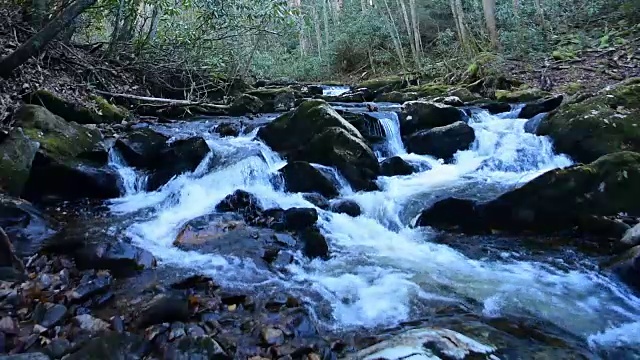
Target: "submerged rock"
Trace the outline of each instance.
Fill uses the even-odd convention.
[[[447,160],[451,158],[457,151],[468,149],[475,140],[475,134],[473,128],[461,121],[448,125],[418,132],[410,136],[407,140],[407,148],[409,152],[424,155],[430,155]]]
[[[466,119],[464,113],[455,107],[436,102],[422,101],[412,101],[403,103],[400,122],[401,132],[405,137],[418,131],[431,129],[437,127],[446,126]]]
[[[519,113],[518,117],[525,119],[530,119],[537,115],[542,113],[546,113],[556,109],[562,104],[563,98],[562,94],[558,96],[547,98],[534,102],[526,104]]]
[[[284,178],[286,190],[290,192],[316,192],[328,198],[336,197],[339,193],[337,186],[330,178],[307,162],[299,161],[295,161],[289,163],[281,169],[279,171]]]
[[[548,135],[554,142],[554,147],[558,152],[565,153],[580,162],[591,162],[604,155],[620,151],[640,151],[640,96],[640,79],[632,79],[604,90],[594,96],[564,105],[541,122],[537,131],[537,135]]]
[[[386,159],[380,163],[380,174],[383,176],[396,176],[409,175],[414,173],[418,171],[416,167],[410,164],[400,157],[399,156],[395,156]]]
[[[338,200],[334,202],[330,205],[330,209],[332,212],[346,214],[353,217],[361,216],[362,211],[358,203],[352,200],[345,199],[343,200]]]

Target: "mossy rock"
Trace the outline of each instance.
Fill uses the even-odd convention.
[[[393,92],[382,93],[375,97],[375,102],[403,103],[409,101],[417,100],[419,97],[418,93],[414,92],[409,92],[391,91]]]
[[[535,101],[552,95],[550,93],[536,88],[528,88],[530,89],[508,90],[496,90],[495,93],[496,100],[501,102],[516,103]]]
[[[29,177],[32,162],[40,145],[26,136],[21,128],[14,128],[0,144],[0,188],[14,196],[19,196],[22,192],[25,184]]]
[[[441,96],[448,95],[448,92],[453,88],[449,85],[443,84],[429,83],[431,84],[427,84],[416,86],[412,86],[408,87],[403,91],[408,92],[413,92],[417,93],[419,97],[426,97]]]
[[[640,79],[633,79],[613,87],[605,89],[597,94],[563,106],[557,111],[542,121],[537,131],[538,135],[546,135],[552,138],[557,151],[568,154],[578,161],[585,162],[590,162],[606,154],[627,150],[632,151],[640,151]]]
[[[567,49],[559,49],[561,50],[557,50],[553,51],[552,56],[554,60],[561,61],[568,61],[576,58],[577,57],[575,52]]]
[[[123,107],[112,104],[102,97],[94,95],[91,98],[96,104],[99,110],[99,114],[102,118],[103,122],[112,123],[118,123],[129,118],[130,116],[129,111]]]
[[[235,99],[231,105],[229,109],[229,113],[234,116],[241,116],[247,114],[257,114],[262,108],[264,104],[258,97],[251,95],[247,94],[243,94]]]
[[[32,140],[40,143],[40,150],[53,157],[75,157],[84,152],[91,152],[102,139],[102,135],[97,129],[93,129],[74,123],[66,121],[62,118],[53,114],[43,107],[35,105],[25,105],[16,112],[15,117],[16,124],[23,127],[24,134]]]
[[[355,88],[366,88],[373,92],[381,90],[390,91],[402,89],[408,85],[408,83],[405,78],[398,76],[389,76],[387,77],[379,78],[367,80],[355,86]]]
[[[580,83],[576,82],[572,82],[563,85],[559,87],[559,91],[568,95],[574,95],[584,89],[584,85]]]
[[[102,123],[103,119],[98,113],[83,105],[68,101],[57,95],[47,90],[41,89],[27,95],[25,95],[23,99],[26,103],[43,106],[54,114],[61,117],[66,120],[76,122],[82,124],[87,124]]]
[[[301,93],[289,87],[282,87],[280,88],[263,88],[254,90],[247,92],[247,95],[253,96],[259,99],[263,102],[263,106],[260,108],[261,112],[288,111],[294,108],[296,98],[302,97]]]

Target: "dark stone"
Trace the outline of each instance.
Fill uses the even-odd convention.
[[[395,156],[386,159],[380,163],[380,174],[383,176],[396,176],[409,175],[414,173],[418,171],[418,169],[404,160],[400,156]]]
[[[362,211],[358,203],[352,200],[339,200],[334,202],[330,205],[330,209],[332,212],[346,214],[350,216],[355,217],[361,215]]]
[[[148,188],[152,191],[157,189],[163,185],[173,177],[188,172],[194,171],[202,161],[206,157],[210,150],[205,140],[201,137],[195,137],[187,139],[179,140],[172,143],[158,154],[152,167],[156,170],[150,177],[148,183]]]
[[[562,104],[563,98],[562,94],[554,97],[547,98],[530,103],[526,104],[520,112],[518,117],[525,119],[530,119],[539,114],[543,113],[547,113],[559,107]]]
[[[67,312],[67,308],[63,305],[59,304],[47,304],[46,309],[43,316],[41,320],[38,321],[39,325],[40,325],[46,328],[50,328],[60,323],[65,316]]]
[[[237,137],[241,132],[240,125],[236,123],[222,123],[218,125],[213,129],[213,132],[218,134],[222,137]]]
[[[95,295],[103,293],[107,291],[110,287],[112,283],[112,276],[105,274],[101,274],[93,279],[83,282],[74,289],[68,296],[71,303],[78,303],[83,301]]]
[[[496,114],[503,113],[511,111],[511,104],[503,102],[492,102],[484,104],[483,104],[479,107],[486,110],[491,114]]]
[[[227,355],[223,348],[213,339],[209,337],[184,337],[176,343],[171,345],[164,354],[164,359],[179,360],[194,360],[198,359],[229,360],[234,358],[228,355]]]
[[[117,315],[116,315],[111,318],[111,326],[114,331],[118,333],[123,333],[125,329],[125,325],[123,320],[121,316]]]
[[[102,123],[105,119],[95,111],[81,104],[66,100],[48,90],[40,89],[24,96],[23,97],[24,103],[42,106],[54,114],[70,122],[73,121],[82,124],[93,124]]]
[[[243,94],[235,99],[231,105],[229,110],[229,114],[233,116],[241,116],[247,114],[256,114],[260,111],[263,106],[263,103],[258,97],[247,94]]]
[[[134,334],[121,334],[113,332],[95,338],[89,341],[76,352],[65,358],[65,360],[84,360],[88,359],[95,360],[141,360],[151,352],[151,344],[142,337]]]
[[[282,330],[272,327],[266,327],[262,329],[260,334],[263,344],[270,346],[270,345],[274,345],[278,346],[283,344],[285,340],[284,334]]]
[[[455,230],[461,230],[467,233],[481,233],[486,231],[487,227],[477,209],[476,203],[470,200],[465,200],[454,198],[448,198],[437,202],[429,208],[422,211],[416,222],[416,226],[422,227],[429,226],[440,229]]]
[[[475,139],[475,134],[473,128],[461,121],[449,125],[428,130],[421,131],[410,136],[407,140],[407,145],[409,152],[424,155],[431,155],[435,157],[447,160],[451,159],[456,152],[460,150],[464,150],[468,149]]]
[[[367,113],[359,113],[342,110],[336,110],[343,118],[356,128],[369,143],[378,143],[384,141],[386,134],[383,127],[381,125],[379,119]]]
[[[13,128],[4,139],[0,140],[0,187],[13,196],[20,196],[29,177],[32,163],[38,150],[39,144],[26,136],[21,128]]]
[[[536,134],[537,131],[539,126],[544,119],[545,118],[543,117],[547,115],[541,115],[536,116],[526,121],[524,128],[525,132],[533,134]]]
[[[315,193],[306,193],[308,194],[303,194],[303,198],[315,206],[319,208],[324,210],[328,209],[330,205],[328,200],[323,196],[319,194]]]
[[[308,228],[299,233],[298,238],[304,245],[303,252],[304,255],[310,258],[320,258],[327,259],[329,256],[329,249],[328,244],[325,238],[318,229],[312,228]]]
[[[308,85],[307,88],[307,93],[310,95],[323,95],[324,91],[323,87],[318,85]]]
[[[0,194],[0,226],[5,231],[9,238],[16,254],[19,258],[29,256],[41,250],[44,245],[49,241],[53,239],[58,232],[58,223],[46,216],[28,202],[24,200]],[[6,266],[13,266],[10,254],[3,254],[2,263]]]
[[[211,277],[200,275],[194,275],[187,277],[176,282],[171,284],[171,288],[179,290],[196,289],[207,289],[213,286],[215,286]]]
[[[411,101],[403,104],[400,118],[401,132],[403,136],[407,136],[419,131],[450,125],[465,119],[464,113],[455,107],[434,102],[420,101]]]
[[[262,208],[256,196],[243,190],[237,190],[232,194],[226,196],[221,202],[216,205],[216,210],[222,212],[234,212],[244,214],[254,214],[262,211]]]
[[[152,254],[131,244],[120,242],[112,244],[91,244],[77,250],[74,256],[77,264],[79,268],[102,269],[107,269],[117,276],[129,276],[134,274],[141,270],[155,268],[156,261]]]
[[[140,168],[148,168],[156,159],[159,153],[166,148],[168,137],[149,128],[143,128],[136,130],[117,140],[114,146],[121,153],[123,158],[129,165]]]
[[[55,359],[60,358],[66,354],[72,349],[71,344],[68,339],[60,338],[55,338],[46,346],[45,351],[48,355]]]
[[[178,294],[170,293],[166,293],[155,296],[142,310],[137,320],[137,324],[138,328],[145,328],[151,325],[167,322],[180,321],[187,321],[189,317],[189,313],[188,302],[186,298]]]
[[[314,226],[318,219],[318,214],[316,209],[312,208],[291,208],[284,211],[284,221],[286,229],[292,231],[301,230]]]
[[[290,192],[315,192],[329,198],[337,196],[339,193],[337,187],[330,178],[307,162],[299,161],[295,161],[289,163],[281,169],[279,171],[284,178],[286,190]]]
[[[623,281],[637,290],[640,290],[640,244],[630,249],[623,254],[614,258],[608,267]]]

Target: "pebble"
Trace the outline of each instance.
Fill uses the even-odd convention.
[[[77,326],[84,330],[88,331],[92,333],[96,333],[102,331],[106,331],[110,329],[110,324],[100,319],[94,317],[88,314],[84,314],[77,316],[73,319]]]
[[[282,345],[284,342],[284,334],[282,330],[271,327],[267,327],[262,329],[261,334],[261,339],[265,344],[270,345]]]
[[[1,331],[6,334],[14,334],[14,335],[18,333],[18,329],[16,321],[12,318],[8,316],[5,316],[0,319],[0,331]]]

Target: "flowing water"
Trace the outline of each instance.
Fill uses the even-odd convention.
[[[111,157],[127,185],[127,195],[111,202],[111,211],[126,220],[122,231],[137,244],[149,250],[164,264],[205,272],[228,286],[274,289],[283,288],[304,298],[319,320],[329,329],[343,330],[394,325],[421,316],[434,303],[475,303],[484,316],[517,315],[530,316],[546,321],[582,338],[592,347],[638,346],[640,325],[640,300],[623,285],[601,273],[586,256],[565,253],[533,257],[513,241],[507,250],[496,250],[489,254],[467,255],[452,246],[436,242],[437,233],[427,228],[415,229],[410,227],[418,212],[438,200],[450,196],[486,200],[519,186],[548,170],[572,165],[570,158],[554,153],[549,139],[525,132],[525,119],[516,119],[516,110],[495,116],[474,109],[468,121],[475,131],[477,139],[469,150],[458,152],[450,165],[431,157],[407,153],[402,144],[397,115],[388,112],[376,113],[386,134],[385,151],[378,152],[381,157],[399,156],[425,170],[412,175],[379,178],[380,192],[354,193],[338,173],[331,169],[344,197],[358,201],[364,214],[356,218],[320,210],[319,227],[330,243],[332,259],[311,261],[300,256],[283,274],[259,269],[248,259],[183,251],[171,245],[182,224],[196,217],[211,213],[218,202],[238,188],[256,194],[265,207],[313,207],[299,195],[286,193],[273,183],[273,175],[287,162],[254,137],[257,130],[236,138],[221,138],[209,133],[210,125],[203,125],[198,133],[207,139],[212,152],[193,173],[178,176],[156,192],[141,192],[139,175],[124,166],[116,156]],[[190,123],[190,131],[182,132],[180,125],[158,126],[159,130],[176,137],[192,135],[198,124]]]

